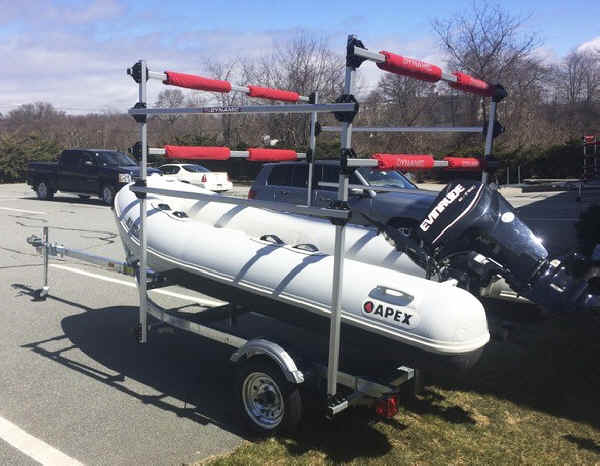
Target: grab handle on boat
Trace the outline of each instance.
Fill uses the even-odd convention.
[[[276,244],[284,244],[284,241],[280,239],[277,235],[273,234],[268,234],[260,237],[260,240],[263,241],[270,242]]]

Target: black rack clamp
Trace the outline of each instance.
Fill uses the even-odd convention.
[[[352,159],[357,158],[356,152],[351,148],[342,148],[340,155],[340,172],[350,176],[354,172],[355,168],[351,166],[348,166],[348,159]]]
[[[142,145],[141,141],[137,141],[134,145],[128,148],[128,153],[132,155],[138,162],[141,161],[142,157]],[[148,145],[147,147],[147,154],[148,152]]]
[[[146,123],[147,119],[147,115],[145,114],[136,114],[132,115],[133,119],[138,123]],[[138,102],[134,105],[133,109],[146,109],[147,107],[146,103],[144,102]]]
[[[347,41],[346,58],[346,66],[356,70],[367,58],[359,56],[354,53],[354,46],[367,50],[363,43],[354,36],[350,36]]]
[[[334,112],[334,116],[337,121],[345,123],[352,123],[352,122],[359,110],[359,103],[356,99],[353,94],[343,94],[335,100],[336,103],[354,103],[354,111],[342,111]]]
[[[306,162],[309,164],[313,162],[313,152],[311,148],[308,148],[305,153]]]
[[[141,61],[136,62],[132,67],[127,69],[127,74],[131,76],[135,82],[139,84],[141,82],[142,70],[142,65]],[[147,65],[146,68],[146,82],[149,78],[148,74],[149,76]]]
[[[134,182],[134,186],[137,187],[147,187],[147,183],[145,179],[137,178],[136,178]],[[138,199],[145,199],[148,195],[144,192],[139,192],[135,191],[135,194]]]
[[[496,84],[495,87],[494,92],[492,96],[492,100],[497,103],[501,101],[505,98],[507,97],[508,93],[504,87],[500,84]]]
[[[505,129],[503,125],[497,120],[495,120],[493,126],[493,137],[494,139],[505,132]],[[486,139],[489,126],[489,124],[488,120],[484,120],[483,127],[482,135],[484,140]]]

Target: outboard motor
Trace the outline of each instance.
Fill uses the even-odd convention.
[[[547,251],[528,226],[519,219],[511,205],[496,191],[481,183],[459,181],[448,184],[434,202],[432,208],[416,229],[416,237],[429,259],[430,273],[437,273],[441,279],[455,278],[466,288],[474,292],[486,286],[498,275],[504,278],[514,291],[551,311],[567,311],[579,308],[600,308],[600,292],[597,276],[588,281],[589,266],[583,257],[575,253],[560,259],[549,260]]]

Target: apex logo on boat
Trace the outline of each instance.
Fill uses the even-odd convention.
[[[426,219],[422,222],[420,226],[421,230],[426,231],[432,226],[435,221],[444,210],[459,197],[461,193],[465,192],[465,187],[459,184],[448,192],[444,198],[438,203],[428,215]]]
[[[392,323],[400,324],[406,327],[412,328],[416,326],[418,322],[418,316],[414,311],[401,310],[389,303],[381,302],[374,300],[366,300],[362,306],[362,312],[365,316]]]

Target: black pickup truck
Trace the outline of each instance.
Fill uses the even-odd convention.
[[[108,205],[112,204],[115,193],[125,184],[131,182],[133,178],[139,174],[139,169],[133,159],[120,152],[103,149],[71,149],[62,151],[57,162],[32,162],[28,165],[27,182],[37,193],[38,199],[51,200],[57,191],[77,194],[82,198],[88,198],[92,196],[98,196]],[[148,175],[162,173],[156,169],[148,168]]]

